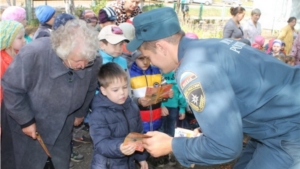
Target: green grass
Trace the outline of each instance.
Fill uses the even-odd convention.
[[[230,7],[225,7],[224,12],[223,11],[222,12],[223,8],[211,7],[206,7],[204,6],[203,8],[202,17],[222,17],[223,14],[225,18],[226,17],[231,17],[230,11]],[[199,16],[200,8],[200,7],[198,8],[190,7],[190,11],[189,12],[190,16],[194,16],[198,17]],[[251,11],[250,10],[246,10],[245,18],[246,17],[250,17],[251,13]]]

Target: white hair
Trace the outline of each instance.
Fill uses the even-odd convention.
[[[90,61],[94,60],[96,58],[98,47],[97,32],[89,28],[86,22],[83,21],[78,19],[73,19],[71,20],[70,20],[64,25],[59,26],[58,29],[55,30],[51,32],[51,36],[52,46],[53,49],[56,53],[62,60],[66,60],[69,54],[74,50],[78,51],[78,55],[87,60]]]

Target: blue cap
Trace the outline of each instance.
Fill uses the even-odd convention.
[[[53,30],[59,29],[58,28],[59,26],[64,25],[65,25],[67,21],[74,19],[76,18],[72,15],[66,13],[62,13],[62,14],[57,15],[55,18],[53,26]]]
[[[42,5],[35,8],[35,14],[40,23],[45,23],[49,21],[53,16],[54,15],[56,10],[53,7],[45,5]]]
[[[142,44],[143,42],[148,41],[152,41],[162,39],[171,36],[175,34],[181,30],[177,15],[173,9],[169,7],[166,7],[162,8],[156,9],[137,15],[133,20],[133,24],[135,28],[135,38],[127,44],[127,49],[132,52],[139,48]]]

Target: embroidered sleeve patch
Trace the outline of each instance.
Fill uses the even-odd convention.
[[[181,89],[183,89],[191,82],[197,78],[197,75],[192,72],[185,72],[181,74],[180,79],[180,85]]]
[[[201,84],[200,83],[196,83],[190,86],[185,90],[182,91],[184,91],[184,95],[188,102],[191,108],[198,112],[204,111],[203,110],[205,106],[205,100],[206,100],[204,92]]]

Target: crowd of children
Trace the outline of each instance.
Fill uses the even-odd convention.
[[[147,168],[147,158],[155,166],[162,167],[168,163],[174,166],[175,160],[172,154],[158,158],[150,157],[146,151],[142,152],[137,152],[135,144],[124,144],[123,142],[126,136],[131,132],[144,133],[151,131],[160,130],[173,137],[175,129],[179,122],[185,119],[187,107],[186,101],[178,89],[173,72],[164,75],[157,67],[151,65],[150,60],[138,51],[132,53],[126,50],[126,44],[134,38],[135,31],[133,26],[130,22],[119,23],[119,26],[116,25],[117,18],[116,13],[111,7],[106,7],[98,11],[98,16],[91,10],[83,10],[79,18],[85,21],[90,27],[92,31],[98,31],[99,48],[98,53],[102,58],[103,65],[98,73],[99,87],[91,104],[90,110],[85,118],[84,125],[78,128],[74,128],[73,140],[72,147],[78,147],[78,142],[89,143],[93,142],[94,148],[92,168],[134,168],[136,160],[142,168]],[[25,9],[18,7],[9,7],[4,12],[0,23],[1,39],[1,77],[17,53],[25,43],[25,38],[28,44],[32,40],[44,37],[51,37],[51,31],[56,31],[55,23],[64,22],[75,18],[75,16],[64,14],[55,16],[56,10],[50,6],[44,5],[35,8],[35,14],[40,23],[39,27],[32,38],[25,34],[26,18]],[[251,46],[276,58],[292,66],[295,66],[295,57],[285,53],[284,44],[281,40],[276,39],[272,39],[265,45],[265,38],[259,35],[254,40]],[[168,98],[163,99],[159,102],[153,104],[151,99],[145,96],[147,88],[158,88],[165,84],[172,84],[172,88],[168,92]],[[71,156],[71,160],[75,162],[79,162],[83,160],[83,156],[74,150]],[[186,37],[195,39],[199,39],[197,35],[192,33],[186,33]],[[84,127],[91,137],[80,132]],[[192,119],[192,124],[196,121]]]

